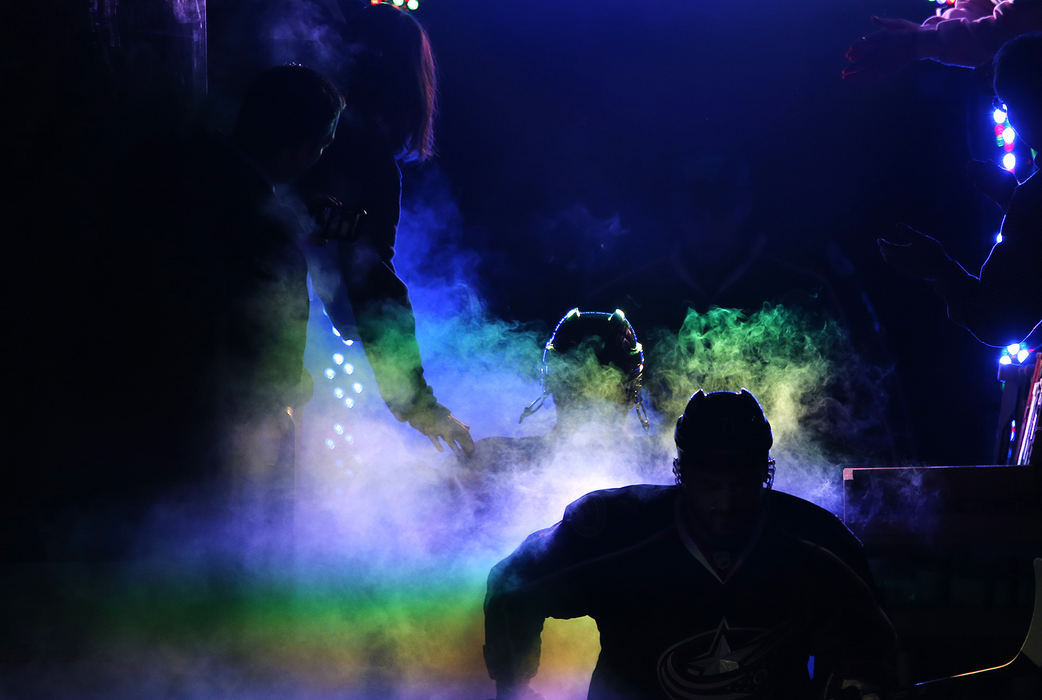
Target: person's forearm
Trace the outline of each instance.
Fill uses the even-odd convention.
[[[399,420],[410,420],[415,414],[434,410],[438,405],[432,389],[425,380],[420,352],[415,333],[415,317],[407,297],[403,299],[365,300],[354,306],[358,332],[375,375],[380,394],[389,408]]]

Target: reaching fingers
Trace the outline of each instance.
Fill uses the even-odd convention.
[[[842,80],[863,81],[868,81],[880,78],[881,74],[877,71],[868,68],[863,66],[847,66],[841,73]]]
[[[867,37],[861,37],[850,45],[845,54],[845,58],[852,63],[858,63],[864,61],[871,51],[871,44]]]
[[[469,426],[463,423],[450,414],[449,418],[452,424],[450,445],[455,445],[454,450],[456,450],[458,455],[460,451],[469,457],[475,452],[475,445],[472,437],[469,431]]]

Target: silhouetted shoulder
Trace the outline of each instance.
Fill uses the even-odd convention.
[[[591,492],[574,501],[566,508],[563,519],[553,526],[533,533],[508,557],[494,567],[490,581],[534,581],[552,573],[615,554],[652,540],[674,525],[674,503],[678,490],[675,486],[633,485],[624,487]]]
[[[578,535],[586,537],[606,536],[621,540],[640,539],[672,525],[674,521],[673,505],[679,491],[677,486],[642,484],[591,492],[573,502],[566,508],[563,522]]]
[[[860,540],[834,515],[825,509],[804,499],[780,491],[770,491],[768,498],[769,528],[786,533],[795,538],[812,543],[832,553],[874,588],[873,577]]]

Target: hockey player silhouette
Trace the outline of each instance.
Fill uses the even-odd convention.
[[[895,643],[893,628],[875,600],[870,583],[843,560],[865,567],[855,539],[836,519],[803,500],[772,492],[771,430],[754,396],[742,392],[695,392],[676,425],[676,486],[637,485],[589,493],[568,507],[561,522],[531,535],[516,551],[491,570],[487,591],[485,660],[500,699],[538,697],[529,684],[539,667],[540,633],[545,617],[569,618],[589,615],[597,622],[602,649],[589,687],[589,700],[644,698],[757,698],[872,697],[893,685]],[[816,659],[814,677],[808,673],[808,658]]]

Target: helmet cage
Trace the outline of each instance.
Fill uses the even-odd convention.
[[[567,312],[557,323],[552,334],[544,346],[540,368],[540,379],[543,393],[522,412],[519,422],[540,409],[551,392],[549,381],[551,374],[551,362],[556,353],[560,353],[560,349],[556,344],[564,327],[565,330],[578,319],[592,318],[602,320],[605,327],[615,324],[620,324],[620,337],[632,338],[633,346],[627,351],[633,360],[629,369],[619,366],[618,362],[597,358],[601,364],[614,366],[626,375],[623,387],[623,396],[626,403],[632,404],[644,431],[648,433],[649,425],[646,411],[643,406],[641,392],[645,359],[642,344],[638,341],[635,331],[622,310],[617,309],[613,312],[583,311],[576,307]],[[595,336],[591,333],[583,334],[582,339]]]

